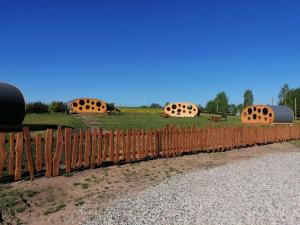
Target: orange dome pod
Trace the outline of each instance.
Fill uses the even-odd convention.
[[[75,99],[68,102],[67,105],[69,113],[75,114],[76,113],[106,113],[107,111],[107,103],[101,100],[92,98],[82,98],[78,99]]]
[[[191,103],[185,102],[179,102],[177,103],[171,103],[165,106],[164,113],[169,116],[174,117],[195,117],[199,115],[200,113],[200,111],[197,105]]]
[[[251,124],[262,124],[281,123],[292,123],[294,119],[294,114],[292,110],[288,107],[282,106],[257,105],[252,105],[254,106],[249,106],[243,109],[242,113],[241,114],[241,119],[242,123]]]

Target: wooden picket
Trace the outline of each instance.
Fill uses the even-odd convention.
[[[115,164],[122,162],[132,162],[163,157],[174,157],[182,155],[186,153],[207,152],[224,151],[235,148],[300,139],[300,125],[292,126],[281,126],[259,127],[255,126],[225,127],[216,127],[210,126],[205,128],[187,127],[176,128],[175,126],[168,126],[162,129],[151,129],[147,130],[141,129],[106,131],[105,132],[100,128],[75,131],[69,128],[62,129],[60,126],[56,131],[49,129],[43,134],[39,133],[32,137],[28,128],[24,127],[23,132],[13,133],[0,133],[0,178],[4,176],[13,176],[15,180],[20,180],[25,172],[29,172],[31,180],[35,178],[36,173],[44,172],[47,177],[57,176],[62,169],[69,173],[83,166],[86,168],[94,168],[99,167],[108,162]],[[23,157],[23,149],[25,153]]]

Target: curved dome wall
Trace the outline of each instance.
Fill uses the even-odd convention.
[[[23,96],[20,90],[14,86],[6,83],[0,83],[0,126],[3,125],[21,125],[24,119],[25,115],[25,101]]]
[[[282,106],[257,105],[256,105],[251,106],[245,107],[241,114],[241,117],[242,123],[251,124],[262,124],[281,123],[292,123],[294,119],[294,114],[292,110],[288,107]]]
[[[107,103],[101,100],[93,98],[82,98],[78,99],[75,99],[68,102],[67,105],[69,113],[106,113],[107,111]]]
[[[200,113],[200,111],[197,105],[191,103],[185,102],[178,102],[176,103],[171,103],[165,106],[164,113],[169,116],[172,117],[195,117],[199,115]]]

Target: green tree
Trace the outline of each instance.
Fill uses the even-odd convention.
[[[225,92],[221,92],[219,93],[218,93],[214,101],[216,102],[217,108],[217,112],[224,113],[228,112],[229,108],[229,100]]]
[[[211,100],[207,102],[205,109],[208,113],[216,113],[217,111],[216,102],[213,100]]]
[[[235,115],[237,114],[239,110],[238,109],[237,105],[236,105],[232,103],[232,104],[229,105],[229,110],[230,114]]]
[[[286,97],[286,102],[288,107],[290,107],[295,113],[295,98],[297,102],[296,106],[297,104],[297,117],[300,117],[300,88],[296,88],[298,89],[291,89],[287,92]]]
[[[278,104],[281,105],[285,105],[286,96],[288,93],[290,89],[289,88],[288,84],[285,84],[281,89],[278,96]]]
[[[244,96],[244,107],[246,107],[252,105],[253,105],[254,99],[253,95],[252,90],[249,89],[245,91]]]
[[[158,103],[153,103],[148,107],[153,108],[161,108],[161,105]]]

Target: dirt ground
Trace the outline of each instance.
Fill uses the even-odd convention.
[[[76,218],[76,209],[87,202],[95,201],[100,202],[100,208],[118,196],[123,196],[129,193],[138,193],[146,188],[157,184],[166,179],[177,174],[189,172],[200,169],[207,169],[237,160],[246,160],[250,158],[278,152],[287,152],[300,150],[299,146],[289,143],[282,143],[263,146],[258,146],[225,152],[211,153],[204,153],[173,158],[168,158],[117,166],[87,170],[81,172],[53,178],[40,178],[33,181],[22,181],[9,184],[12,190],[34,190],[36,194],[32,194],[26,204],[28,207],[22,212],[16,214],[22,223],[38,225],[59,224],[68,224],[68,218],[72,218],[80,223],[81,218]]]

